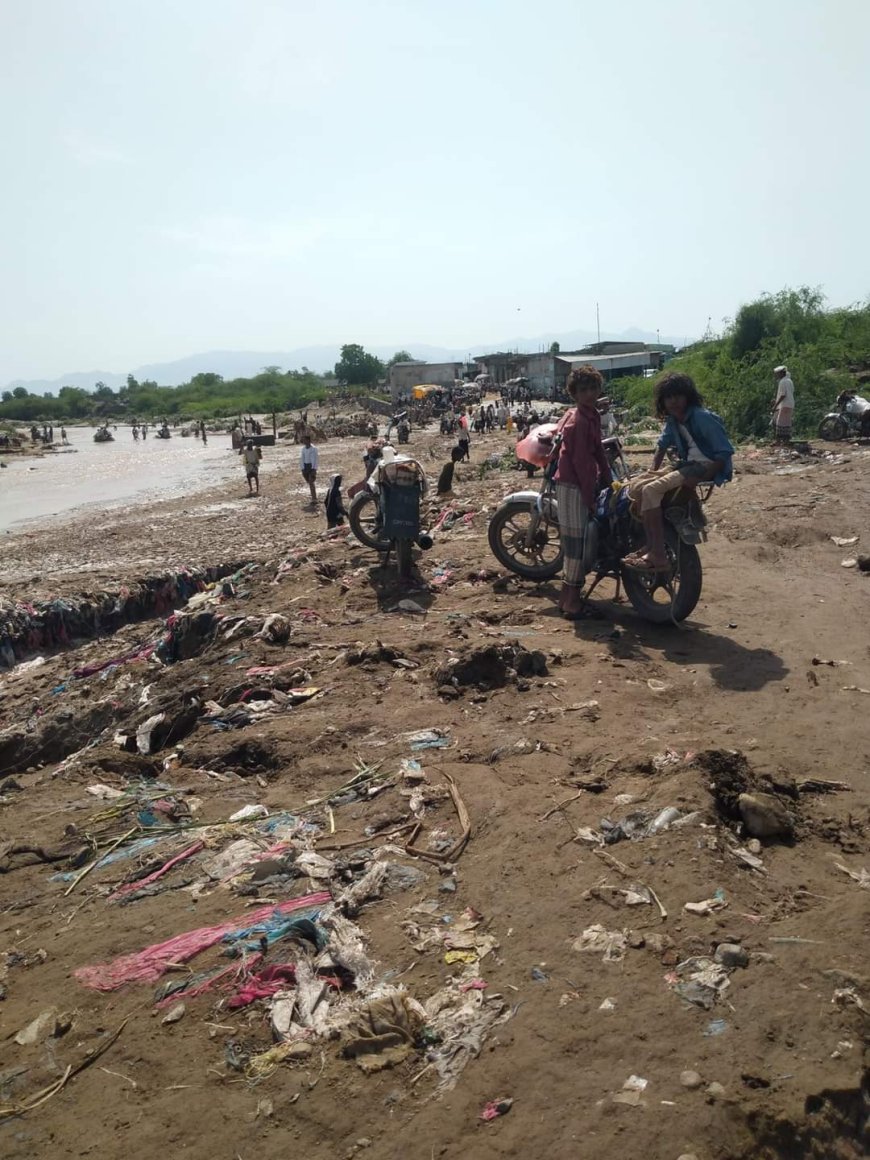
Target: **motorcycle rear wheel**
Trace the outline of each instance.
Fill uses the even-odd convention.
[[[841,416],[833,415],[835,416],[826,416],[819,425],[818,432],[819,436],[824,439],[830,441],[840,441],[846,439],[848,432],[848,428],[845,419]]]
[[[382,528],[380,510],[377,498],[367,489],[355,495],[348,509],[348,520],[352,533],[362,544],[376,551],[387,552],[390,547],[390,542],[385,536]]]
[[[410,579],[412,571],[412,546],[413,542],[411,540],[402,538],[395,541],[395,553],[398,576],[400,580],[406,580]]]
[[[645,574],[626,568],[622,568],[622,578],[626,593],[632,605],[639,615],[649,622],[659,624],[684,621],[694,610],[702,592],[702,568],[700,556],[696,547],[682,542],[673,528],[665,526],[665,542],[667,554],[673,570],[669,584],[653,573]]]
[[[502,566],[521,577],[537,581],[543,581],[555,577],[562,570],[563,558],[558,526],[541,519],[531,545],[526,544],[529,528],[534,512],[528,501],[512,501],[501,506],[491,519],[488,530],[488,540],[491,551]]]

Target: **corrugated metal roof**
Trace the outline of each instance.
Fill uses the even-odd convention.
[[[594,367],[606,366],[607,367],[633,365],[651,365],[651,355],[658,352],[639,351],[618,355],[572,355],[568,356],[556,355],[557,360],[565,363],[572,367],[584,365],[590,365]]]

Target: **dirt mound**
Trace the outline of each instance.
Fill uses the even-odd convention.
[[[775,774],[759,774],[753,769],[744,755],[736,751],[722,750],[708,750],[698,754],[694,760],[711,777],[710,790],[719,815],[731,822],[740,823],[751,836],[759,838],[793,838],[795,829],[795,809],[798,797],[798,791],[793,779]]]
[[[829,533],[816,524],[806,523],[787,523],[772,527],[768,530],[767,537],[773,543],[784,548],[795,548],[824,543],[829,540]]]
[[[482,690],[502,688],[511,682],[535,676],[547,676],[547,662],[545,654],[538,650],[531,651],[517,643],[466,649],[437,666],[432,674],[436,687],[458,689],[470,687]]]

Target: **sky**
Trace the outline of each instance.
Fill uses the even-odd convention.
[[[211,349],[272,350],[326,342],[473,347],[499,339],[594,327],[598,301],[603,335],[635,326],[695,338],[761,293],[804,284],[822,287],[834,306],[870,296],[868,0],[403,0],[4,0],[0,5],[0,382],[95,368],[118,371]]]

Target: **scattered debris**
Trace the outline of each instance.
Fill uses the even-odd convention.
[[[705,916],[714,913],[727,907],[727,901],[720,889],[713,897],[708,899],[697,902],[685,902],[683,909],[686,911],[693,914]]]
[[[489,1101],[480,1113],[480,1119],[486,1122],[488,1122],[507,1114],[511,1109],[513,1102],[513,1098],[500,1098],[500,1099]]]
[[[838,869],[846,874],[862,888],[870,889],[870,873],[865,867],[856,872],[839,863],[834,863]]]
[[[182,1019],[186,1012],[186,1006],[183,1001],[179,1001],[172,1006],[160,1022],[163,1024],[173,1024],[178,1022]]]
[[[728,972],[724,966],[704,957],[694,957],[678,964],[674,969],[673,976],[668,978],[672,983],[674,992],[691,1004],[709,1011],[724,993],[730,984]]]
[[[60,1037],[67,1032],[72,1024],[72,1018],[68,1016],[61,1016],[55,1006],[46,1009],[15,1035],[15,1043],[21,1046],[29,1046],[41,1043],[50,1038]]]
[[[657,835],[672,827],[692,825],[700,819],[700,813],[695,812],[683,814],[675,807],[667,807],[654,814],[644,810],[634,811],[616,824],[606,817],[601,822],[601,833],[605,844],[610,845],[623,840],[635,840],[647,838]]]
[[[632,1074],[628,1077],[620,1091],[612,1095],[613,1102],[634,1106],[643,1106],[645,1102],[642,1095],[648,1085],[648,1080]]]
[[[603,962],[620,962],[624,958],[627,945],[626,933],[622,931],[608,931],[603,925],[597,924],[584,930],[580,936],[574,941],[572,949],[579,952],[588,953],[601,953]]]

